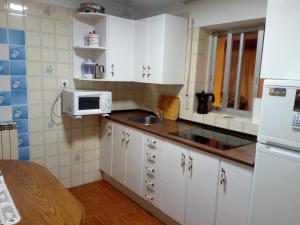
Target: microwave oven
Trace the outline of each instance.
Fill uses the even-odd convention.
[[[75,90],[67,90],[65,91],[64,91],[62,96],[63,100],[63,112],[76,117],[85,115],[106,114],[111,113],[112,100],[112,96],[111,92],[101,91],[97,91]]]

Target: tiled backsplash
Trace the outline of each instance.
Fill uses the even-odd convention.
[[[29,132],[28,125],[27,86],[25,46],[25,31],[20,30],[0,28],[0,122],[13,121],[17,123],[18,129],[18,136],[19,158],[25,160],[29,160]]]

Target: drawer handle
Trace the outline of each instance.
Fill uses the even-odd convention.
[[[155,169],[148,166],[146,168],[147,173],[154,175],[155,171]]]
[[[151,161],[154,161],[156,159],[156,155],[152,153],[146,153],[147,159]]]
[[[154,187],[154,183],[150,181],[145,181],[146,186],[152,188]]]
[[[154,198],[150,195],[149,194],[145,194],[145,199],[149,201],[153,201]]]

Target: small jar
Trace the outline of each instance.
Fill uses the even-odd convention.
[[[100,45],[100,35],[94,31],[92,32],[91,32],[85,36],[85,43],[87,46],[94,47],[99,47]]]

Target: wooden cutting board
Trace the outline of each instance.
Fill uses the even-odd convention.
[[[179,97],[173,96],[164,95],[160,95],[157,102],[157,110],[163,111],[163,115],[165,119],[173,120],[177,120],[179,115],[180,105],[180,101]]]

